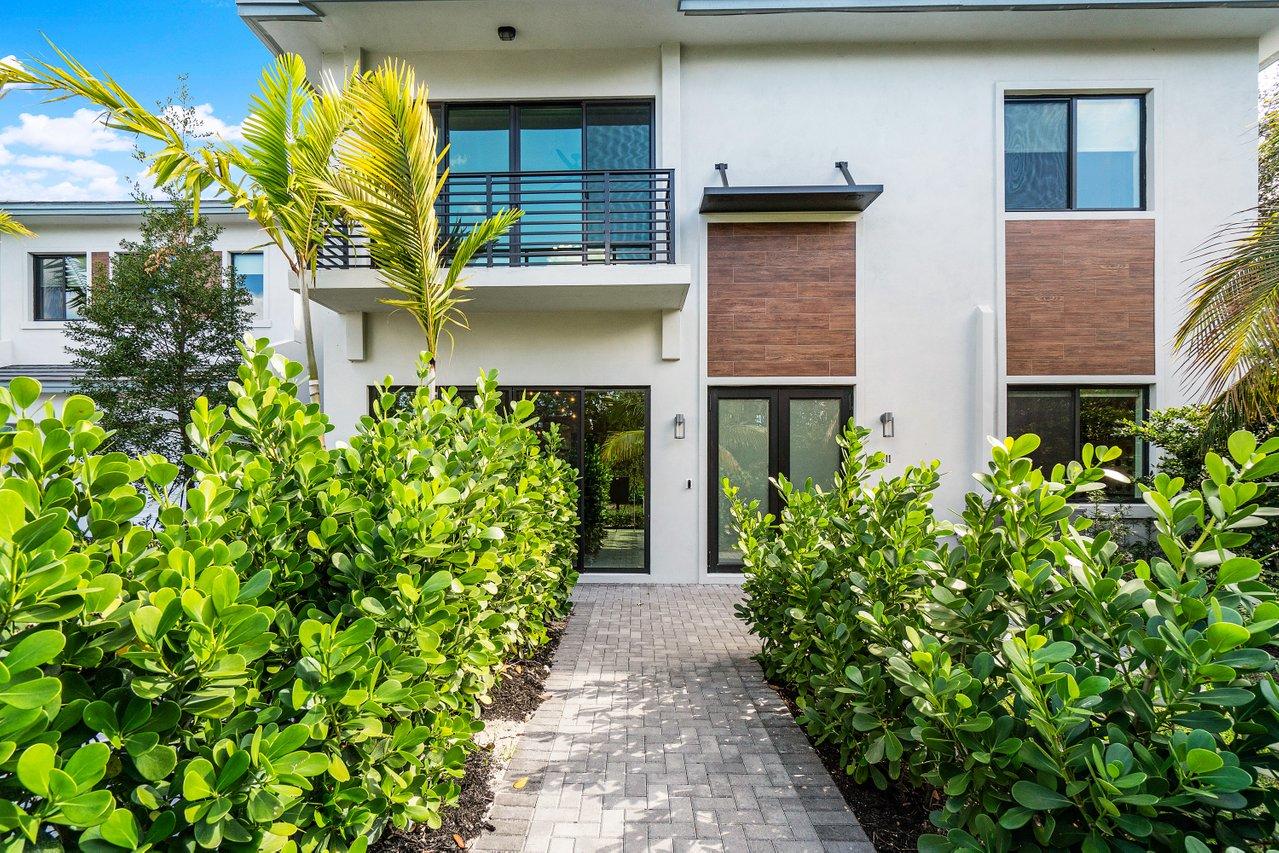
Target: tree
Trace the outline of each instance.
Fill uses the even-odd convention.
[[[479,250],[506,232],[519,219],[520,211],[505,210],[477,223],[458,241],[442,235],[435,202],[447,181],[446,150],[437,149],[437,132],[430,114],[426,86],[418,86],[413,70],[406,64],[389,62],[372,72],[351,78],[345,90],[350,109],[349,127],[336,141],[337,170],[317,183],[329,200],[364,230],[369,240],[369,252],[381,280],[400,295],[384,303],[407,311],[417,322],[425,338],[428,357],[427,386],[435,394],[435,362],[440,336],[467,325],[461,309],[464,269]]]
[[[106,74],[99,77],[69,55],[53,47],[65,67],[34,60],[23,65],[0,63],[0,86],[17,85],[50,93],[54,99],[80,97],[105,110],[105,125],[158,142],[160,147],[149,155],[148,171],[159,184],[181,186],[192,201],[192,211],[197,217],[200,194],[211,187],[248,215],[280,250],[300,283],[302,320],[311,401],[320,404],[320,386],[311,317],[310,293],[314,288],[319,251],[334,229],[338,210],[320,193],[320,179],[327,173],[335,139],[346,129],[350,113],[343,93],[332,86],[317,90],[308,84],[304,60],[293,54],[280,55],[262,74],[259,94],[254,96],[243,124],[244,148],[220,140],[206,141],[193,150],[184,131],[170,114],[151,112]]]
[[[1193,290],[1190,308],[1174,339],[1192,376],[1200,380],[1212,399],[1214,432],[1225,435],[1238,426],[1279,418],[1279,177],[1279,99],[1273,91],[1262,103],[1264,115],[1260,123],[1259,174],[1259,207],[1254,212],[1218,231],[1201,256],[1207,264]]]
[[[249,294],[232,279],[211,247],[221,229],[207,219],[194,220],[188,203],[174,197],[168,205],[150,207],[143,213],[139,242],[124,241],[112,261],[108,284],[94,287],[81,310],[83,321],[67,325],[75,365],[84,371],[75,390],[94,399],[103,412],[103,426],[114,431],[118,447],[133,454],[158,452],[176,463],[193,450],[186,430],[197,398],[206,396],[212,405],[230,401],[227,383],[234,380],[241,358],[237,344],[250,324]]]

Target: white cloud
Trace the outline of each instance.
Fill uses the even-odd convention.
[[[128,192],[120,173],[111,165],[88,159],[72,159],[57,155],[33,155],[15,154],[0,147],[0,199],[30,201],[119,199],[127,196]]]
[[[101,124],[99,111],[87,108],[79,108],[70,116],[56,117],[42,114],[20,113],[19,124],[0,128],[0,145],[30,147],[41,151],[83,157],[102,151],[130,151],[134,145],[129,138]]]
[[[149,189],[152,182],[148,177],[136,177],[131,173],[139,169],[127,155],[134,147],[132,138],[103,126],[98,111],[82,108],[67,116],[20,113],[17,123],[0,126],[0,200],[88,200],[128,198],[132,181],[141,180]],[[241,125],[229,123],[215,115],[212,105],[206,103],[192,107],[196,133],[228,141],[243,139]]]

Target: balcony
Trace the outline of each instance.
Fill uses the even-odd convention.
[[[467,311],[664,311],[681,309],[691,284],[690,266],[675,263],[673,237],[673,171],[645,169],[531,172],[451,173],[437,204],[443,237],[452,243],[477,222],[507,207],[524,210],[523,216],[508,234],[477,255],[466,273]],[[383,300],[393,293],[378,277],[364,235],[353,229],[332,236],[319,254],[315,301],[341,313],[389,311]]]
[[[672,170],[617,170],[605,171],[451,173],[437,205],[442,234],[451,244],[465,234],[474,224],[504,209],[521,209],[524,215],[508,234],[476,256],[471,265],[486,267],[520,267],[557,264],[674,264],[672,236],[673,178]],[[367,239],[355,229],[329,237],[316,262],[320,269],[372,268]]]

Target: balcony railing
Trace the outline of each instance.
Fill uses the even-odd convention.
[[[451,173],[437,204],[442,238],[455,244],[474,224],[503,209],[521,209],[524,214],[507,235],[486,247],[472,262],[476,266],[525,266],[551,264],[646,264],[674,262],[672,237],[673,175],[672,170],[607,170],[595,171]],[[318,267],[332,269],[373,267],[366,237],[356,229],[345,229],[329,238],[318,256]]]

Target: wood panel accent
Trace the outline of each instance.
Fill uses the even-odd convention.
[[[94,288],[105,285],[109,282],[110,266],[110,252],[91,252],[90,257],[90,286]]]
[[[1007,374],[1014,376],[1067,375],[1149,375],[1155,372],[1154,221],[1149,219],[1126,220],[1018,220],[1006,222],[1006,324]]]
[[[855,222],[773,222],[769,223],[709,223],[708,228],[708,376],[855,376]]]

